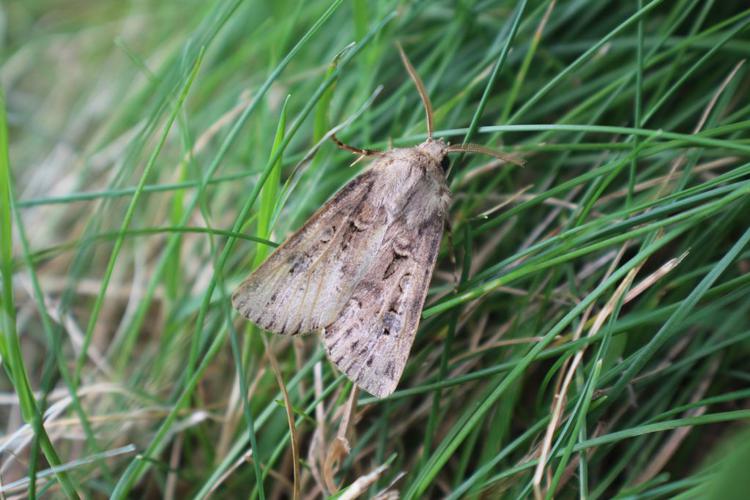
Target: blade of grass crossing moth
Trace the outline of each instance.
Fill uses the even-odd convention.
[[[16,308],[14,299],[13,280],[12,203],[11,198],[12,194],[8,134],[6,117],[5,94],[0,87],[0,272],[2,276],[0,315],[0,352],[4,367],[19,400],[18,404],[23,420],[31,425],[37,441],[47,461],[53,466],[61,466],[61,461],[43,426],[43,419],[33,393],[23,357],[16,322]],[[56,477],[64,494],[69,498],[78,498],[75,487],[66,472],[59,472]]]
[[[110,280],[121,249],[124,243],[124,233],[129,227],[139,200],[146,182],[166,141],[170,131],[180,111],[200,67],[204,53],[203,48],[198,55],[189,75],[177,94],[177,99],[172,112],[168,118],[158,142],[151,154],[140,178],[135,192],[126,210],[120,229],[120,234],[115,241],[106,269],[102,278],[102,283],[92,308],[81,348],[81,352],[78,357],[73,377],[74,386],[79,385],[81,373],[87,357],[87,350],[93,338],[94,329],[97,323],[104,301]]]

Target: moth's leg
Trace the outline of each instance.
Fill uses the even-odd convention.
[[[362,156],[362,157],[376,155],[381,153],[380,151],[360,148],[354,147],[341,142],[334,133],[331,137],[332,141],[341,149],[352,152],[353,153]]]

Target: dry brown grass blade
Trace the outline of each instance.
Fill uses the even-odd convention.
[[[700,132],[723,92],[740,69],[745,64],[745,59],[739,61],[725,78],[714,93],[711,99],[704,109],[700,119],[693,130],[693,134]],[[687,154],[682,154],[673,162],[669,172],[665,179],[664,183],[659,189],[656,196],[657,198],[663,196],[666,192],[669,183],[677,171],[686,161]]]
[[[167,478],[164,495],[164,500],[173,500],[175,497],[178,477],[175,471],[179,470],[180,458],[182,454],[182,449],[184,434],[180,433],[175,438],[171,448],[170,460],[169,464],[170,468]]]
[[[542,498],[544,494],[542,486],[543,477],[554,434],[562,418],[562,412],[567,399],[567,391],[570,383],[585,350],[585,346],[576,353],[572,361],[566,360],[556,381],[554,401],[551,418],[546,430],[544,438],[541,445],[538,464],[533,477],[533,485],[535,498]],[[638,271],[634,268],[625,278],[597,317],[608,316],[608,308],[610,304],[614,305],[621,295],[625,293]],[[626,248],[624,244],[614,257],[604,275],[602,281],[606,280],[614,271],[623,257]],[[594,304],[591,304],[584,312],[578,327],[573,336],[572,340],[577,340],[588,323],[588,319],[593,310]],[[596,319],[588,335],[592,335],[597,322]]]
[[[542,483],[547,457],[550,449],[553,435],[561,419],[567,392],[573,376],[581,360],[585,349],[581,349],[575,356],[566,373],[562,384],[555,396],[555,404],[550,422],[543,443],[538,464],[533,479],[535,498],[543,498]],[[599,330],[621,296],[626,293],[635,276],[643,266],[643,263],[630,271],[603,309],[597,316],[588,334],[593,335]],[[683,255],[666,263],[656,272],[645,279],[634,289],[623,298],[626,302],[633,299],[664,276],[681,262],[688,253]],[[719,97],[737,73],[743,64],[744,60],[738,63],[720,85],[709,102],[694,129],[694,133],[700,132]],[[680,167],[684,164],[686,156],[682,155],[673,162],[669,171],[658,190],[656,197],[664,195],[670,181]],[[659,471],[663,464],[655,464],[653,468],[659,467]],[[676,439],[681,439],[685,436],[678,435]],[[620,256],[625,247],[620,249]],[[669,449],[664,454],[674,451]],[[656,238],[662,234],[660,230]]]
[[[646,290],[652,286],[664,276],[670,272],[682,262],[687,256],[689,252],[685,252],[678,257],[671,259],[658,268],[657,270],[647,276],[635,285],[626,295],[624,299],[624,303],[628,303],[636,298]]]
[[[387,469],[387,465],[381,465],[371,472],[365,475],[360,477],[350,484],[344,492],[339,496],[339,500],[353,500],[366,493],[369,487],[376,482],[385,470]]]
[[[593,336],[600,330],[606,320],[613,311],[617,302],[624,293],[626,295],[621,299],[626,303],[633,300],[657,282],[681,263],[687,255],[687,251],[680,256],[668,261],[633,287],[629,288],[635,277],[642,267],[643,263],[630,271],[623,280],[607,303],[597,315],[589,330],[588,336]],[[586,348],[582,348],[576,354],[566,372],[562,383],[555,396],[555,404],[552,414],[552,418],[546,432],[539,461],[534,478],[535,495],[542,495],[541,483],[544,467],[551,445],[554,432],[562,419],[562,410],[565,404],[567,392],[571,383],[576,370],[582,359]],[[620,254],[612,263],[619,262]],[[580,324],[586,324],[585,320]]]
[[[354,413],[356,409],[356,402],[359,391],[357,387],[353,387],[345,409],[342,415],[338,430],[336,435],[329,446],[324,465],[323,477],[327,490],[332,493],[338,492],[339,488],[335,481],[334,477],[342,460],[347,457],[350,451],[350,446],[348,437]]]
[[[338,470],[339,465],[348,455],[350,451],[350,447],[348,441],[340,438],[336,436],[329,446],[324,465],[323,476],[327,491],[334,493],[338,492],[339,488],[335,481],[334,476]]]
[[[514,193],[500,203],[476,216],[476,218],[486,218],[490,215],[498,211],[508,205],[512,203],[517,199],[521,197],[524,193],[533,187],[533,184],[529,184]]]
[[[266,353],[270,363],[278,385],[282,393],[286,410],[287,420],[290,431],[290,437],[293,467],[293,490],[292,495],[294,500],[300,499],[300,481],[299,458],[299,449],[298,438],[294,418],[294,411],[285,385],[281,373],[276,357],[267,340],[265,335],[261,334],[266,349]]]
[[[210,498],[219,486],[224,483],[229,476],[230,476],[242,465],[251,461],[252,459],[252,450],[248,450],[233,463],[218,479],[211,487],[206,496],[206,499]]]
[[[315,397],[319,402],[315,408],[316,427],[313,433],[308,450],[308,462],[311,474],[314,480],[321,492],[326,491],[326,486],[323,478],[323,474],[320,467],[325,461],[325,435],[326,425],[324,404],[321,397],[323,392],[322,364],[319,360],[313,367]]]
[[[544,498],[545,492],[542,485],[548,457],[551,449],[554,434],[562,419],[563,409],[567,400],[567,392],[574,375],[585,351],[585,346],[577,352],[571,362],[560,371],[562,377],[558,377],[551,418],[546,430],[542,444],[538,463],[533,478],[533,486],[535,498],[539,499]],[[637,268],[628,273],[605,306],[596,317],[594,324],[589,331],[589,336],[594,335],[599,329],[614,308],[615,305],[622,295],[626,293],[638,270]],[[574,340],[580,337],[581,332],[593,307],[593,303],[585,311],[579,326],[574,336]],[[621,249],[602,279],[607,279],[614,270],[622,257],[625,249]]]
[[[242,417],[242,410],[240,405],[241,397],[251,398],[266,372],[265,362],[261,360],[251,383],[246,394],[241,396],[240,391],[239,377],[235,375],[229,401],[225,410],[223,420],[224,424],[222,427],[217,447],[217,456],[226,456],[232,442],[238,424]]]
[[[733,156],[729,156],[709,161],[695,166],[692,171],[697,174],[709,172],[720,168],[738,163],[741,157]],[[647,180],[639,183],[634,186],[633,192],[638,193],[650,188],[657,186],[669,181],[673,177],[667,173],[666,175]],[[605,204],[613,200],[625,197],[629,192],[629,188],[623,188],[603,196],[597,200],[596,205],[600,205]]]

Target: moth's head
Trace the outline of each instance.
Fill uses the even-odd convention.
[[[427,140],[418,146],[420,150],[435,160],[435,162],[442,167],[443,171],[447,170],[449,164],[449,160],[447,155],[449,144],[440,138],[438,139],[428,138]]]

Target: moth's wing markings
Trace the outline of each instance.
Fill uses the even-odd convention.
[[[293,235],[262,264],[238,289],[234,295],[236,307],[248,318],[266,329],[280,333],[294,334],[305,325],[316,322],[315,315],[321,312],[299,306],[305,299],[299,295],[310,286],[321,286],[314,281],[320,278],[315,272],[315,268],[309,271],[309,260],[325,253],[335,242],[335,237],[345,225],[351,213],[366,195],[371,185],[365,176],[355,179],[346,186],[305,223],[303,227]]]
[[[387,224],[385,209],[381,205],[376,185],[368,194],[361,199],[353,209],[340,230],[332,239],[330,243],[322,253],[313,259],[306,271],[308,284],[293,290],[297,310],[307,311],[329,310],[327,318],[334,319],[348,299],[356,283],[370,264],[380,246]],[[329,321],[300,326],[305,331],[317,330]]]
[[[283,334],[309,333],[333,321],[350,295],[356,281],[340,278],[343,271],[360,276],[373,259],[387,224],[372,224],[369,231],[360,231],[353,236],[351,227],[364,205],[371,207],[376,200],[373,186],[377,179],[369,169],[348,183],[326,203],[295,233],[270,255],[232,294],[233,305],[242,315],[267,330]],[[348,258],[341,260],[340,247],[345,240],[348,246]]]
[[[328,355],[332,362],[361,388],[378,397],[385,397],[393,392],[403,372],[416,332],[442,236],[444,223],[443,216],[436,212],[433,217],[427,219],[417,228],[407,226],[405,214],[388,228],[381,247],[371,266],[351,294],[351,298],[334,321],[325,328],[323,337]]]
[[[313,279],[319,272],[322,276],[329,270],[324,268],[329,264],[329,259],[336,258],[336,255],[332,255],[341,243],[341,240],[346,237],[346,232],[351,230],[349,226],[353,213],[360,209],[363,203],[367,203],[364,197],[352,211],[352,214],[348,215],[337,228],[331,241],[321,253],[317,256],[306,271],[310,277],[308,281],[309,285],[302,290],[302,296],[300,300],[300,305],[309,310],[315,310],[318,300],[323,293],[323,286],[325,283],[325,275],[319,279]],[[311,290],[314,292],[312,296],[312,303],[308,304],[308,297]]]
[[[242,315],[265,329],[279,333],[297,333],[292,330],[293,323],[302,327],[304,323],[314,324],[326,316],[327,311],[314,310],[302,311],[293,302],[298,296],[300,287],[315,286],[307,270],[310,259],[325,253],[328,248],[335,243],[336,236],[348,218],[371,189],[373,180],[372,175],[368,170],[345,186],[306,221],[304,225],[271,254],[232,294],[232,304]]]
[[[325,254],[338,240],[337,236],[346,225],[351,213],[366,195],[369,185],[356,178],[348,185],[307,222],[299,231],[292,236],[258,268],[238,290],[234,295],[243,299],[244,311],[237,300],[236,305],[244,315],[264,328],[275,332],[293,334],[303,330],[313,331],[318,317],[326,317],[323,311],[305,307],[305,292],[312,287],[321,287],[324,276],[317,272],[317,265],[310,269],[310,260]]]

